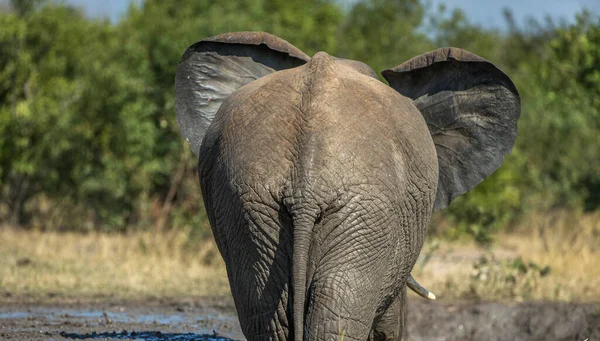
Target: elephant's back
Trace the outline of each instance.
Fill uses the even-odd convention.
[[[324,56],[322,60],[305,67],[310,70],[303,83],[301,102],[301,116],[299,134],[296,138],[296,187],[311,185],[331,189],[332,198],[353,187],[368,187],[371,193],[381,192],[391,200],[402,200],[407,191],[419,192],[434,199],[438,173],[437,154],[427,125],[421,114],[411,101],[377,79],[357,72]]]
[[[360,183],[375,178],[391,187],[397,186],[410,177],[407,172],[415,173],[434,185],[437,180],[437,159],[434,145],[423,117],[411,101],[378,80],[359,73],[346,66],[336,63],[330,56],[317,54],[307,65],[274,73],[251,83],[235,92],[223,105],[208,132],[204,143],[210,145],[200,157],[210,163],[219,162],[239,182],[253,182],[269,188],[285,186],[291,181],[315,182],[326,179]],[[209,149],[215,156],[206,155]]]

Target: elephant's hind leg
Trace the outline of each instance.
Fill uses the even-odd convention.
[[[375,298],[360,287],[348,285],[349,279],[347,273],[339,273],[315,280],[308,291],[309,301],[306,317],[306,333],[305,340],[310,341],[364,341],[368,338],[374,316]]]
[[[373,328],[369,337],[369,341],[387,341],[389,340],[398,341],[407,340],[406,316],[407,314],[406,285],[380,318],[374,323]]]

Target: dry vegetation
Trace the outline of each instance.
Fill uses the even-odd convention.
[[[499,234],[493,247],[486,249],[478,248],[471,242],[460,242],[430,241],[423,250],[419,263],[413,273],[420,282],[441,298],[463,298],[493,300],[526,301],[532,300],[557,301],[600,301],[600,213],[586,215],[564,212],[555,212],[543,215],[539,214],[529,216],[511,231]]]
[[[227,295],[229,291],[223,264],[213,242],[195,243],[186,232],[173,232],[155,235],[150,233],[110,234],[84,234],[25,231],[5,228],[0,230],[0,301],[46,301],[72,299],[92,300],[109,298],[114,299],[177,298],[205,296]],[[531,216],[509,233],[498,235],[493,247],[486,250],[464,241],[440,241],[430,238],[413,273],[418,280],[442,299],[468,298],[473,299],[520,301],[528,300],[600,301],[600,214],[582,215],[559,212],[553,214]]]
[[[92,233],[88,234],[24,231],[5,228],[0,230],[0,301],[24,300],[45,301],[72,299],[119,299],[158,298],[224,295],[229,291],[224,267],[213,242],[192,243],[187,232],[164,233],[159,235],[139,232],[124,235]]]

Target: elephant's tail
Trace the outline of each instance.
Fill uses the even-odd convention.
[[[300,214],[293,217],[294,226],[293,235],[293,286],[293,311],[294,337],[295,341],[303,341],[304,324],[304,320],[306,309],[306,302],[307,284],[308,280],[307,275],[311,237],[315,221],[314,217],[307,214]]]

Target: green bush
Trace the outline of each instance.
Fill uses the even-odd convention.
[[[437,216],[452,227],[442,232],[452,236],[470,235],[483,244],[491,242],[494,232],[509,226],[525,213],[560,208],[598,210],[600,200],[600,21],[584,11],[571,26],[533,24],[520,30],[508,12],[507,19],[511,28],[507,34],[471,24],[461,11],[429,11],[421,1],[364,0],[343,11],[336,2],[325,0],[260,0],[223,2],[186,0],[175,2],[146,0],[138,7],[132,6],[126,16],[116,24],[86,18],[78,9],[48,1],[11,1],[14,10],[0,12],[0,168],[0,223],[46,228],[122,230],[129,228],[196,228],[199,236],[209,234],[197,183],[194,159],[178,134],[175,120],[173,82],[178,60],[185,49],[199,39],[227,31],[262,30],[277,34],[310,54],[322,49],[334,55],[364,61],[377,71],[394,66],[415,55],[437,47],[451,45],[466,48],[495,62],[513,79],[522,96],[522,114],[516,146],[501,168],[473,191],[457,199],[449,208]]]

